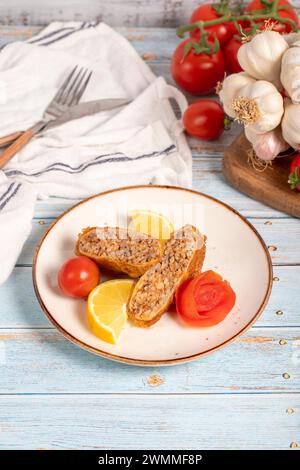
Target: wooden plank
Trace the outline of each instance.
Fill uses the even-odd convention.
[[[298,414],[299,396],[291,395],[274,395],[208,396],[126,396],[112,395],[110,396],[89,395],[85,396],[4,396],[0,398],[1,434],[1,449],[137,449],[208,449],[289,449],[292,442],[299,442],[299,419]],[[289,408],[296,409],[295,413],[286,413]]]
[[[266,171],[257,171],[247,160],[252,148],[244,133],[241,133],[228,149],[225,151],[223,161],[223,174],[228,182],[243,193],[258,200],[264,204],[268,205],[293,216],[300,218],[300,199],[297,191],[292,191],[287,183],[290,171],[290,165],[293,160],[293,156],[275,159],[272,165],[264,169]]]
[[[236,189],[229,185],[225,180],[221,170],[221,159],[213,158],[209,155],[207,156],[197,157],[193,157],[193,189],[214,197],[228,204],[237,210],[243,215],[247,217],[259,217],[272,218],[274,217],[287,218],[288,216],[253,199],[244,195]]]
[[[31,273],[31,267],[16,267],[13,273],[7,281],[0,286],[1,312],[4,312],[0,316],[0,328],[19,328],[42,327],[51,327],[51,325],[42,312],[35,297],[32,284]],[[300,326],[300,309],[297,301],[298,297],[298,284],[297,280],[300,278],[300,266],[278,266],[274,268],[274,280],[272,293],[268,304],[262,316],[254,326],[267,327],[285,327]],[[276,312],[280,312],[279,316]]]
[[[256,325],[265,325],[281,327],[282,326],[298,326],[300,323],[300,309],[297,301],[298,297],[298,290],[300,275],[300,266],[275,266],[273,269],[273,286],[271,295],[265,311]]]
[[[1,2],[0,9],[1,24],[32,24],[36,25],[45,24],[55,20],[65,21],[74,20],[88,21],[92,19],[99,21],[104,21],[114,26],[122,24],[128,26],[175,26],[187,21],[193,10],[200,2],[196,0],[175,1],[173,0],[156,0],[154,6],[152,0],[132,0],[124,2],[124,0],[102,0],[98,2],[94,0],[86,0],[83,2],[79,0],[53,0],[50,2],[42,2],[38,0],[11,0],[8,2]]]
[[[251,222],[261,235],[269,249],[273,264],[277,265],[300,264],[300,245],[299,241],[300,233],[300,224],[298,219],[290,218],[285,219],[275,219],[271,221],[263,219],[252,219]],[[269,225],[270,221],[272,225]]]
[[[11,0],[8,2],[3,2],[0,6],[0,15],[2,24],[32,24],[36,25],[45,24],[54,20],[79,20],[88,21],[92,19],[105,21],[114,26],[122,24],[128,26],[175,26],[187,22],[194,8],[205,0],[187,0],[183,1],[167,0],[155,0],[155,8],[151,0],[132,0],[124,2],[124,0],[102,0],[99,3],[94,0],[85,0],[84,2],[77,0],[53,0],[50,2],[42,2],[38,0]],[[293,6],[300,7],[299,0],[293,0]]]
[[[20,328],[43,327],[50,327],[51,323],[48,321],[40,308],[35,296],[32,282],[31,267],[20,268],[16,267],[9,278],[4,284],[0,284],[0,294],[1,304],[0,327],[16,327]]]
[[[270,220],[262,219],[251,219],[252,223],[262,236],[266,243],[270,248],[270,252],[273,263],[278,265],[291,264],[300,264],[300,246],[299,242],[300,232],[300,224],[297,219],[287,218],[283,219],[279,218]],[[22,251],[18,260],[18,264],[22,264],[31,265],[32,259],[36,245],[39,240],[47,228],[52,223],[53,219],[40,220],[34,219],[31,233]],[[209,194],[211,192],[205,191]],[[222,199],[226,202],[226,199]]]
[[[218,393],[271,392],[296,392],[300,390],[300,374],[299,370],[300,352],[300,328],[285,328],[284,330],[268,328],[256,328],[241,337],[234,343],[214,353],[195,362],[174,367],[156,368],[135,367],[117,364],[82,350],[69,342],[57,330],[24,330],[0,329],[1,365],[1,394],[64,393],[184,393],[188,394],[199,393],[213,394]],[[163,382],[155,386],[157,376]]]
[[[13,273],[8,280],[4,284],[0,285],[0,295],[1,303],[0,328],[11,328],[52,327],[40,308],[34,294],[31,276],[31,267],[16,267]],[[278,266],[274,268],[274,280],[272,293],[268,304],[263,314],[253,327],[289,327],[296,326],[300,327],[300,309],[297,301],[298,297],[298,283],[297,281],[300,277],[300,266]]]

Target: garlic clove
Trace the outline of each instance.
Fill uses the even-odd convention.
[[[241,46],[238,52],[238,60],[242,68],[251,76],[257,79],[271,81],[277,88],[281,88],[280,79],[280,72],[282,56],[289,46],[283,37],[278,33],[274,31],[264,31],[255,35],[252,39]]]
[[[296,150],[300,150],[300,104],[293,104],[290,99],[286,98],[284,101],[284,113],[281,125],[283,137],[289,144],[292,148]]]
[[[281,81],[287,93],[291,99],[293,103],[297,104],[300,103],[300,41],[296,41],[284,54],[282,59],[281,76]]]
[[[225,112],[229,117],[236,118],[235,113],[232,107],[232,103],[235,98],[237,98],[240,89],[244,87],[247,84],[255,82],[255,79],[251,77],[245,72],[239,72],[241,73],[232,74],[226,77],[223,82],[219,95],[221,101]]]
[[[245,134],[247,139],[251,143],[256,154],[260,158],[266,161],[270,161],[277,157],[280,153],[288,149],[289,145],[283,138],[280,126],[266,133],[259,134],[247,127],[245,129]]]
[[[233,100],[232,105],[236,120],[251,128],[255,133],[264,133],[276,128],[280,123],[283,113],[283,98],[274,85],[269,82],[262,80],[247,84],[239,90],[238,97]]]

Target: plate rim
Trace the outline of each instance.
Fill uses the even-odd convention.
[[[267,247],[262,237],[253,225],[241,214],[235,209],[226,203],[214,197],[193,189],[168,185],[132,185],[130,186],[120,187],[104,191],[93,195],[80,201],[66,210],[55,219],[50,225],[38,242],[35,249],[32,268],[32,278],[35,294],[42,310],[49,320],[64,337],[74,344],[96,355],[118,362],[140,366],[166,366],[189,362],[193,361],[217,351],[227,345],[230,344],[249,329],[257,320],[261,315],[265,308],[269,299],[272,290],[273,280],[273,269],[271,257]],[[39,253],[44,241],[50,232],[54,227],[65,215],[74,210],[81,205],[93,199],[116,192],[137,189],[153,188],[178,190],[192,193],[206,198],[216,203],[221,205],[239,217],[253,232],[262,246],[267,261],[269,278],[268,283],[264,297],[258,309],[251,320],[237,333],[219,345],[202,352],[180,358],[152,360],[129,358],[115,354],[100,350],[85,343],[81,340],[72,335],[59,324],[53,317],[44,303],[39,291],[36,275],[36,269]]]

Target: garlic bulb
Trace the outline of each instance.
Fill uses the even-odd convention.
[[[289,143],[290,146],[296,150],[300,150],[300,104],[294,104],[288,99],[284,99],[284,115],[281,124],[282,132],[284,140]]]
[[[269,82],[260,80],[248,84],[239,90],[238,97],[232,101],[232,107],[236,119],[241,122],[246,126],[249,126],[255,133],[264,133],[276,128],[280,122],[284,111],[283,104],[283,99],[281,95],[274,86]]]
[[[257,133],[252,129],[248,127],[245,128],[245,135],[248,140],[252,145],[255,152],[257,156],[263,160],[268,161],[272,160],[282,152],[288,149],[289,145],[284,141],[281,130],[280,126],[266,133],[260,134]]]
[[[221,90],[219,94],[220,99],[223,105],[224,110],[227,115],[233,118],[236,116],[232,108],[232,103],[234,99],[238,97],[239,90],[249,83],[255,82],[256,81],[245,72],[241,72],[237,73],[227,76],[223,81]]]
[[[282,60],[281,77],[281,81],[284,87],[287,92],[293,103],[300,103],[300,41],[296,41],[284,54]]]
[[[242,68],[251,76],[255,78],[269,81],[273,83],[276,87],[280,88],[280,74],[281,60],[283,53],[289,48],[288,44],[280,34],[274,31],[263,31],[252,38],[250,42],[243,44],[238,51],[238,60]]]

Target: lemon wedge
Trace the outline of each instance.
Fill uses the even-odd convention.
[[[88,299],[88,322],[90,327],[94,334],[102,340],[112,344],[116,344],[118,338],[127,320],[126,306],[134,285],[134,280],[128,279],[114,279],[100,284],[90,292]]]
[[[148,210],[133,210],[129,212],[132,219],[133,226],[136,231],[141,232],[162,240],[166,240],[170,238],[174,230],[174,226],[168,218],[161,214]]]

